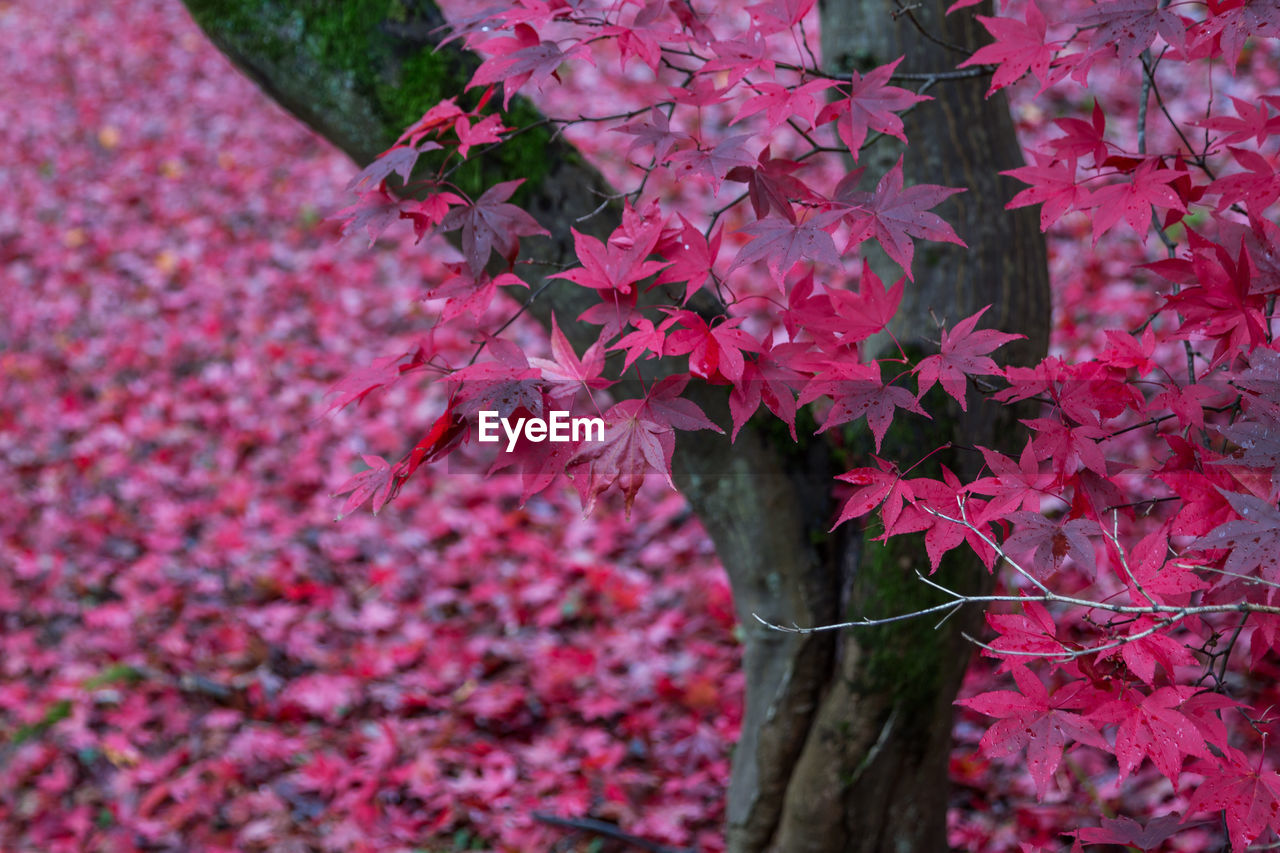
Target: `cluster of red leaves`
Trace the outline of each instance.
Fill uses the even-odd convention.
[[[605,241],[577,234],[578,266],[555,276],[592,291],[600,303],[575,319],[599,328],[590,373],[560,359],[607,421],[607,447],[518,445],[500,464],[521,466],[529,495],[569,475],[587,507],[613,486],[631,501],[646,472],[668,476],[676,430],[720,428],[680,394],[690,379],[731,385],[733,432],[763,404],[795,431],[796,407],[817,402],[820,432],[864,418],[876,442],[936,384],[964,406],[974,378],[997,377],[998,401],[1042,403],[1019,459],[979,447],[990,471],[972,482],[909,476],[914,460],[872,460],[839,477],[856,487],[835,524],[877,512],[883,537],[923,532],[933,568],[952,548],[969,547],[993,567],[998,556],[1016,570],[1008,590],[1022,606],[988,615],[994,639],[985,646],[1012,687],[964,698],[962,705],[995,720],[979,744],[987,759],[1021,753],[1037,800],[1067,789],[1063,757],[1098,753],[1117,787],[1137,771],[1164,778],[1168,803],[1193,817],[1220,816],[1233,851],[1280,831],[1280,785],[1267,692],[1232,684],[1228,672],[1270,672],[1280,648],[1280,354],[1273,337],[1274,304],[1280,290],[1277,150],[1280,104],[1272,95],[1280,10],[1275,0],[1075,0],[1046,9],[1028,0],[978,19],[995,40],[960,65],[991,77],[992,94],[1029,75],[1039,84],[1027,107],[1055,113],[1028,148],[1029,165],[1008,173],[1028,185],[1008,206],[1040,205],[1042,226],[1072,240],[1054,259],[1061,293],[1073,301],[1059,324],[1061,353],[1034,366],[1001,370],[989,356],[1014,334],[976,328],[980,316],[947,318],[938,351],[917,362],[868,350],[910,285],[916,241],[963,242],[932,210],[957,189],[905,185],[900,162],[880,176],[839,165],[879,136],[903,137],[901,114],[926,98],[898,85],[897,62],[839,79],[822,72],[801,25],[815,3],[766,0],[733,17],[679,3],[547,4],[529,1],[473,13],[457,23],[456,36],[486,57],[470,84],[489,96],[501,81],[504,106],[516,90],[573,88],[573,75],[604,61],[643,81],[633,109],[590,112],[580,99],[562,98],[556,120],[629,136],[628,163],[613,162],[611,174],[629,194],[622,222]],[[509,191],[465,199],[440,171],[421,182],[446,233],[467,220],[503,221],[481,240],[461,235],[466,261],[442,311],[493,289],[484,269],[495,249],[508,260],[539,228],[505,204]],[[485,362],[464,369],[428,352],[421,363],[451,374],[453,400],[483,401],[507,414],[543,412],[553,375],[496,344]],[[392,495],[425,452],[440,457],[464,445],[465,431],[442,437],[352,483],[353,502]],[[1198,844],[1204,837],[1165,820],[1141,826],[1115,822],[1075,833],[1075,843]],[[616,400],[594,390],[658,359],[678,373]],[[904,273],[891,287],[857,261],[866,242],[875,241]],[[439,146],[464,159],[457,128],[438,125],[404,144]],[[625,351],[624,374],[604,376],[600,351]],[[641,305],[639,291],[667,287],[668,304]],[[412,219],[417,202],[378,199]],[[843,266],[863,267],[853,287],[840,274]],[[485,120],[480,105],[464,116],[469,127]],[[737,199],[717,200],[734,183]]]
[[[729,746],[736,735],[742,688],[727,588],[702,532],[674,498],[638,497],[635,524],[622,524],[618,506],[584,522],[555,490],[518,508],[519,481],[438,474],[377,519],[358,514],[335,524],[332,488],[359,467],[359,455],[397,448],[404,410],[431,404],[430,392],[404,384],[361,410],[359,435],[345,413],[323,417],[327,391],[351,366],[417,343],[402,310],[442,267],[407,245],[388,243],[369,253],[322,221],[352,167],[268,103],[201,36],[177,3],[61,3],[0,8],[0,63],[8,114],[0,127],[0,266],[4,271],[0,350],[0,848],[7,850],[548,850],[566,831],[536,823],[533,812],[607,820],[654,841],[717,850]]]

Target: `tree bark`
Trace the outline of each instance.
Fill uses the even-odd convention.
[[[744,635],[746,706],[728,794],[726,837],[731,851],[943,851],[953,699],[970,653],[959,631],[977,629],[977,613],[961,614],[936,631],[929,622],[813,635],[784,634],[761,627],[753,615],[781,624],[811,625],[916,610],[938,601],[911,571],[928,567],[921,540],[905,536],[883,545],[850,523],[828,534],[834,511],[831,476],[866,461],[840,458],[828,441],[804,437],[798,446],[779,425],[758,418],[731,445],[721,436],[681,434],[674,462],[677,483],[708,530],[728,573]],[[271,96],[362,164],[374,158],[429,106],[461,91],[476,61],[451,45],[436,54],[441,16],[426,0],[187,0],[188,9],[213,42]],[[971,248],[925,245],[916,250],[915,277],[892,329],[908,351],[919,351],[938,337],[932,314],[954,323],[990,303],[987,325],[1028,335],[1013,356],[1026,363],[1045,353],[1049,306],[1044,245],[1032,213],[1002,210],[1014,189],[996,173],[1022,163],[1004,99],[983,100],[988,78],[938,81],[929,92],[937,99],[911,111],[904,167],[908,182],[967,187],[941,211]],[[609,187],[575,150],[542,127],[533,108],[522,102],[507,123],[527,128],[461,176],[478,190],[498,181],[526,177],[519,199],[553,235],[533,251],[541,258],[562,261],[572,258],[571,225],[603,238],[616,225],[616,210],[587,219]],[[910,5],[920,28],[890,0],[826,0],[822,7],[823,52],[828,71],[866,70],[905,55],[900,71],[949,71],[961,57],[919,32],[972,49],[983,41],[968,9],[944,21],[942,0]],[[913,462],[940,445],[1007,447],[1012,413],[971,404],[968,415],[930,398],[934,421],[895,422],[881,456]],[[991,578],[973,559],[945,560],[941,575],[954,589],[987,589]],[[560,283],[533,307],[536,316],[576,316],[584,305],[568,304],[584,290]],[[953,452],[933,459],[968,477],[982,460],[976,453]],[[696,389],[713,419],[727,410],[721,388]],[[874,152],[877,175],[897,159],[898,152],[883,139]],[[845,436],[859,454],[872,450],[865,429]]]

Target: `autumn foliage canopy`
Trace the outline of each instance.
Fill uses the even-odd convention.
[[[418,235],[453,235],[461,252],[449,279],[425,294],[438,318],[417,349],[350,377],[335,402],[342,405],[411,376],[430,376],[440,389],[437,421],[403,459],[376,459],[346,485],[346,512],[368,500],[376,511],[424,464],[462,464],[482,409],[513,417],[569,408],[605,419],[603,442],[526,443],[477,464],[520,471],[525,498],[569,479],[587,512],[612,488],[631,502],[647,476],[670,480],[673,448],[687,430],[723,430],[731,441],[750,417],[777,417],[789,432],[845,433],[865,423],[877,450],[895,418],[941,416],[935,385],[963,409],[977,396],[1039,403],[1018,456],[980,447],[986,474],[972,481],[915,474],[920,459],[872,458],[836,478],[846,498],[833,524],[873,524],[883,538],[923,532],[933,569],[950,549],[971,549],[1007,579],[998,595],[974,598],[954,589],[935,617],[976,600],[990,607],[982,650],[1009,683],[960,700],[987,727],[978,751],[986,759],[1024,758],[1037,798],[1051,798],[1074,775],[1107,775],[1117,787],[1141,784],[1184,821],[1111,819],[1076,832],[1076,843],[1199,844],[1221,830],[1237,852],[1280,829],[1273,679],[1280,638],[1280,357],[1271,326],[1280,279],[1280,230],[1270,218],[1279,195],[1280,98],[1272,92],[1280,9],[1274,1],[1005,3],[995,17],[978,17],[992,43],[937,74],[899,74],[896,62],[839,76],[825,72],[812,45],[813,0],[774,0],[713,17],[686,3],[519,3],[456,20],[452,36],[484,56],[464,96],[438,102],[352,184],[360,197],[344,214],[348,229],[376,236],[403,219]],[[866,153],[891,138],[908,144],[901,116],[961,75],[989,75],[991,97],[1009,88],[1023,124],[1027,165],[1007,173],[1026,186],[1007,205],[1036,206],[1053,241],[1060,312],[1055,354],[1029,367],[1002,367],[996,359],[1020,330],[981,328],[982,316],[938,317],[934,351],[906,353],[885,331],[929,242],[965,243],[934,208],[960,189],[905,183],[901,162],[871,174]],[[547,350],[534,355],[522,320],[520,264],[536,264],[541,224],[517,205],[518,180],[468,195],[450,176],[478,148],[505,144],[503,113],[517,92],[538,94],[553,126],[586,139],[619,190],[621,222],[606,240],[575,233],[577,263],[550,276],[591,292],[593,304],[578,316],[556,316]],[[565,92],[597,75],[628,80],[612,109],[587,110]],[[719,425],[686,393],[699,382],[727,387],[729,422]],[[589,347],[576,352],[562,330],[590,326]],[[892,278],[872,269],[878,251],[895,267]],[[452,328],[465,328],[469,348],[452,348]]]

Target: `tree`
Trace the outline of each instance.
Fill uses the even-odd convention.
[[[828,2],[820,8],[823,66],[806,46],[807,3],[759,3],[743,28],[714,22],[693,5],[510,4],[461,20],[450,38],[430,3],[350,3],[313,7],[189,0],[188,7],[213,40],[272,95],[367,167],[349,220],[374,235],[398,219],[455,236],[463,253],[454,279],[435,290],[446,319],[480,319],[499,286],[552,330],[552,359],[530,359],[512,342],[520,324],[482,325],[483,345],[459,357],[427,343],[344,388],[349,401],[409,374],[440,369],[450,389],[436,424],[396,465],[378,459],[348,485],[349,505],[386,502],[420,465],[459,453],[482,410],[532,417],[608,379],[633,376],[601,410],[606,439],[562,447],[526,440],[500,461],[520,466],[531,493],[569,472],[586,506],[615,485],[630,499],[647,471],[671,477],[709,528],[730,577],[745,638],[748,702],[728,802],[731,850],[940,849],[945,843],[946,768],[952,707],[980,616],[968,602],[1009,606],[986,620],[997,638],[983,645],[1018,687],[964,699],[965,707],[995,718],[983,746],[993,756],[1024,749],[1039,795],[1049,791],[1069,742],[1116,755],[1122,777],[1147,759],[1175,785],[1186,772],[1204,780],[1188,807],[1222,815],[1234,850],[1276,828],[1277,788],[1253,695],[1227,689],[1226,664],[1247,639],[1258,667],[1274,652],[1275,389],[1270,385],[1275,229],[1263,216],[1279,195],[1266,141],[1280,125],[1273,100],[1234,99],[1232,113],[1191,88],[1192,120],[1165,103],[1158,68],[1237,69],[1280,23],[1275,3],[1087,4],[1046,15],[1032,2],[993,13],[980,4]],[[1146,241],[1167,246],[1167,258],[1144,268],[1173,285],[1139,329],[1114,329],[1096,355],[1074,364],[1047,358],[1048,286],[1034,203],[1044,228],[1072,210],[1089,213],[1094,246],[1122,223],[1140,236],[1128,259],[1135,270]],[[1138,91],[1132,142],[1116,142],[1100,99],[1087,119],[1066,116],[1025,166],[1001,90],[1030,73],[1044,89],[1087,85],[1100,68],[1129,74]],[[514,94],[599,51],[626,67],[650,68],[640,103],[609,116],[545,116]],[[632,137],[644,177],[617,190],[563,138],[562,125],[598,124]],[[698,194],[669,184],[672,175],[746,191],[714,213],[678,206]],[[1165,446],[1158,471],[1141,470],[1115,456],[1134,433]],[[1078,840],[1147,843],[1117,823],[1081,833]],[[1007,592],[992,595],[996,556],[1015,570]],[[779,630],[841,622],[864,627],[840,632]],[[841,504],[829,486],[834,475],[853,488]],[[1236,713],[1261,737],[1223,726]],[[1021,417],[1032,433],[1023,453],[1014,425]],[[939,628],[904,615],[947,614]],[[655,203],[664,178],[675,208]],[[1199,147],[1184,132],[1194,124],[1206,132]],[[845,524],[878,509],[878,523]],[[714,265],[722,242],[733,263]],[[1023,665],[1037,660],[1050,685]]]

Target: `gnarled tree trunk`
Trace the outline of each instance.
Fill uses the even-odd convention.
[[[834,511],[830,478],[841,471],[827,442],[810,438],[795,446],[785,433],[760,420],[749,425],[732,446],[722,437],[685,433],[677,443],[676,480],[710,533],[728,573],[744,631],[747,704],[728,797],[728,838],[731,851],[935,851],[945,849],[946,774],[954,697],[970,653],[959,632],[975,629],[977,613],[960,614],[938,629],[919,621],[833,634],[795,635],[767,630],[752,617],[808,625],[915,610],[938,601],[912,572],[928,566],[922,542],[905,536],[884,545],[850,524],[828,534]],[[453,47],[433,54],[442,18],[427,0],[186,0],[192,15],[218,47],[278,101],[363,164],[377,155],[431,104],[462,89],[476,61]],[[907,181],[967,188],[941,210],[970,248],[930,244],[917,249],[916,277],[891,328],[910,353],[938,337],[933,314],[953,323],[992,303],[988,324],[1029,336],[1013,353],[1026,363],[1045,351],[1049,310],[1045,249],[1033,214],[1002,210],[1014,190],[998,173],[1022,164],[1004,97],[984,100],[987,77],[937,79],[928,92],[936,98],[909,113],[904,168]],[[925,74],[951,71],[962,54],[938,42],[973,49],[983,40],[969,9],[944,20],[945,0],[909,4],[909,15],[896,0],[825,0],[822,6],[823,52],[828,71],[865,71],[905,55],[898,71]],[[535,127],[478,161],[462,179],[479,187],[522,176],[522,201],[554,235],[538,255],[562,261],[572,257],[571,223],[604,238],[617,221],[607,216],[575,222],[597,207],[606,182],[566,143]],[[1011,413],[972,404],[968,413],[934,402],[934,421],[895,422],[881,456],[913,462],[940,445],[1007,447]],[[940,570],[953,589],[985,590],[991,579],[975,560],[954,556]],[[573,301],[582,288],[551,287],[534,313],[577,316]],[[973,474],[980,456],[957,451],[934,459],[964,476]],[[887,138],[868,154],[881,174],[901,153]],[[536,111],[522,103],[508,123],[534,125]],[[703,388],[712,416],[724,412],[724,397]]]

